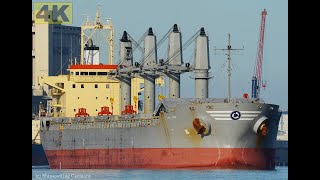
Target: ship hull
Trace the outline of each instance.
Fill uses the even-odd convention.
[[[162,112],[152,116],[139,115],[121,116],[111,116],[104,120],[94,117],[83,120],[69,119],[65,118],[56,120],[43,119],[40,132],[43,145],[51,168],[73,169],[126,168],[156,168],[163,169],[186,168],[204,168],[213,169],[217,168],[234,169],[256,169],[271,170],[275,168],[275,144],[280,115],[278,111],[278,106],[269,104],[241,103],[191,103],[187,101],[174,107],[165,106]],[[265,135],[255,130],[266,121],[268,129]],[[195,119],[199,119],[206,130],[199,132],[199,128],[195,126]],[[241,115],[236,119],[232,115],[237,112]]]
[[[50,164],[50,169],[114,169],[125,168],[168,169],[186,168],[191,169],[252,169],[271,170],[275,168],[274,156],[275,154],[274,149],[266,148],[244,148],[169,148],[115,148],[113,149],[89,149],[67,150],[48,150],[46,151]]]

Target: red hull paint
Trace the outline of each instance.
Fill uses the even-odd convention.
[[[275,150],[270,148],[258,149],[260,148],[201,148],[125,148],[121,149],[88,149],[66,150],[45,150],[49,163],[51,169],[60,169],[60,165],[62,169],[106,169],[133,168],[158,169],[193,168],[210,169],[258,169],[271,170],[275,168]]]

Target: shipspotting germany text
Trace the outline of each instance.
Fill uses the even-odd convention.
[[[41,179],[39,178],[52,179],[58,179],[62,178],[71,179],[78,179],[87,178],[91,178],[91,175],[82,175],[76,174],[78,175],[74,174],[36,174],[35,177]]]

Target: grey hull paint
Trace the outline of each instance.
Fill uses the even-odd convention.
[[[111,127],[113,123],[103,122],[61,123],[53,123],[54,119],[42,118],[41,135],[44,150],[91,149],[116,148],[274,148],[275,146],[277,132],[280,116],[277,105],[258,103],[198,103],[194,101],[181,103],[177,102],[173,105],[166,105],[164,102],[155,113],[165,110],[161,114],[160,112],[157,120],[149,121],[154,123],[146,123],[136,127],[129,127],[128,123],[118,123],[119,125],[128,127]],[[263,116],[267,117],[269,122],[268,129],[268,133],[264,138],[260,138],[253,130],[254,124]],[[192,125],[193,118],[199,118],[206,126],[209,132],[202,136],[197,134]],[[232,116],[227,116],[235,111],[239,111],[241,115],[240,119],[236,120],[228,120]],[[46,121],[51,120],[51,126],[46,128]]]

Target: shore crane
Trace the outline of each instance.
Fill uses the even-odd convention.
[[[252,78],[252,93],[251,97],[254,99],[259,99],[260,91],[261,87],[265,88],[266,86],[267,85],[262,82],[262,68],[263,54],[264,36],[265,26],[265,22],[267,13],[268,12],[264,9],[261,14],[261,19],[260,32],[258,45],[258,49],[256,57],[256,61],[255,65],[254,74]]]

